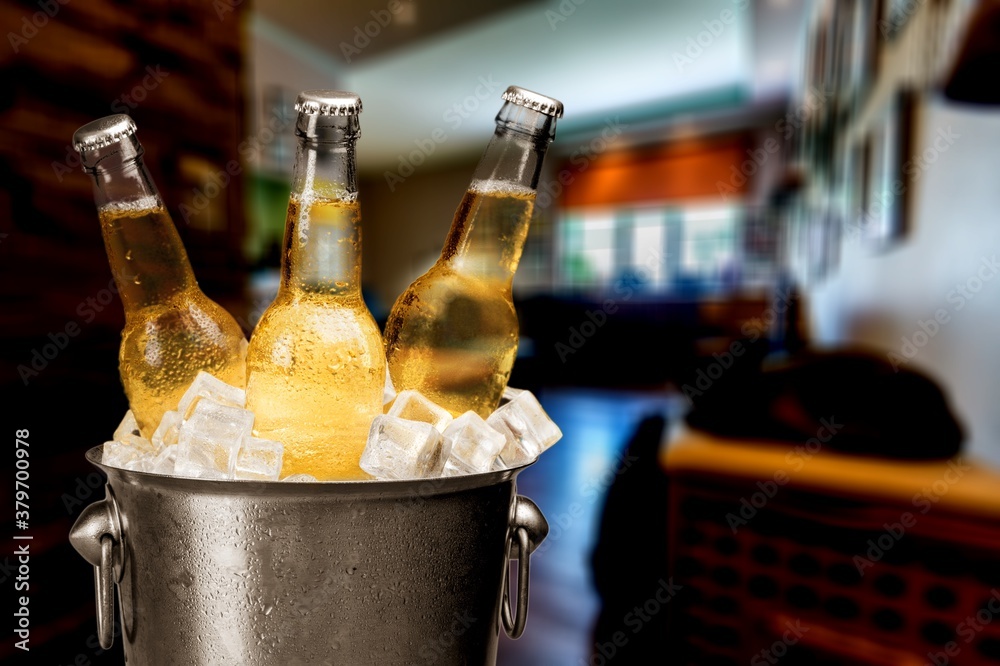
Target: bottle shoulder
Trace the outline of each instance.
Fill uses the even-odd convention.
[[[183,330],[193,332],[215,331],[221,335],[245,340],[245,335],[236,320],[227,310],[200,291],[189,290],[163,302],[151,304],[127,313],[124,332],[129,334],[140,331],[148,335],[153,334],[158,331],[168,332],[179,332]]]
[[[492,279],[459,270],[444,262],[438,262],[433,268],[413,282],[410,286],[397,300],[394,310],[400,306],[409,306],[418,303],[443,305],[456,300],[470,300],[483,303],[499,304],[504,303],[513,308],[513,301],[510,286],[507,281]]]
[[[292,337],[341,340],[351,337],[381,339],[381,331],[361,298],[341,302],[320,298],[297,298],[280,295],[263,314],[254,331],[251,342],[263,343],[266,339],[273,342],[279,337],[286,340]]]

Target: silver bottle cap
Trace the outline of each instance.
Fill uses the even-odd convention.
[[[101,148],[120,141],[124,138],[133,135],[138,129],[130,116],[123,114],[115,114],[95,120],[81,127],[73,135],[73,145],[76,151],[81,152]]]
[[[516,104],[552,117],[559,118],[563,117],[563,104],[557,100],[517,86],[510,86],[502,95],[503,100]]]
[[[361,99],[356,93],[334,90],[306,90],[299,94],[293,108],[298,112],[310,115],[347,116],[360,114],[362,107]]]

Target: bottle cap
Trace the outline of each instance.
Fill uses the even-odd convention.
[[[510,86],[502,95],[503,100],[516,104],[552,117],[559,118],[563,117],[563,104],[557,100],[517,86]]]
[[[337,116],[350,116],[360,114],[362,106],[360,97],[356,93],[334,90],[306,90],[299,94],[295,103],[294,108],[297,112],[312,115]]]
[[[115,114],[95,120],[81,127],[73,135],[73,145],[76,151],[81,152],[101,148],[120,141],[124,138],[133,135],[138,129],[130,116],[123,114]]]

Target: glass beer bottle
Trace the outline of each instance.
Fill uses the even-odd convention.
[[[512,370],[518,344],[518,323],[510,290],[529,227],[541,165],[549,143],[554,138],[556,119],[562,116],[563,108],[559,101],[512,85],[501,97],[505,101],[496,118],[496,131],[473,175],[473,179],[457,211],[439,260],[396,300],[385,327],[386,352],[391,378],[397,390],[414,389],[455,415],[471,410],[485,418],[497,407]]]
[[[74,147],[81,155],[84,170],[93,177],[94,193],[108,259],[124,308],[126,321],[119,354],[120,375],[131,409],[144,437],[150,438],[165,411],[173,410],[199,371],[206,371],[227,383],[242,388],[245,384],[246,337],[232,316],[203,293],[198,286],[181,239],[142,160],[143,150],[135,135],[136,127],[130,116],[119,114],[98,119],[78,129],[73,138]]]
[[[296,101],[298,143],[282,253],[281,281],[277,297],[263,315],[252,336],[248,353],[248,408],[255,412],[255,434],[284,444],[283,476],[305,472],[321,480],[369,478],[358,466],[372,419],[381,413],[385,373],[385,359],[380,332],[361,295],[361,232],[355,168],[355,144],[359,134],[360,98],[352,93],[315,89],[301,93]]]

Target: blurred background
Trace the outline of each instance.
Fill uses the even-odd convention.
[[[75,128],[94,118],[121,111],[135,118],[149,167],[181,233],[204,292],[230,309],[248,332],[274,295],[294,147],[292,102],[303,88],[339,88],[358,92],[365,103],[358,153],[364,234],[365,299],[381,324],[398,294],[433,263],[493,125],[503,90],[513,83],[560,99],[567,109],[545,163],[533,223],[514,286],[522,337],[511,385],[535,391],[566,437],[519,478],[519,491],[537,501],[552,526],[549,539],[533,557],[531,616],[523,639],[500,643],[503,665],[654,664],[1000,664],[1000,412],[1000,278],[1000,182],[1000,2],[983,0],[544,0],[461,2],[450,0],[141,0],[6,0],[0,6],[6,44],[0,47],[0,334],[7,430],[30,428],[33,460],[33,664],[122,664],[120,645],[106,653],[97,646],[91,571],[65,537],[81,509],[104,494],[83,452],[108,439],[127,407],[116,369],[123,310],[113,291],[89,184],[69,143]],[[12,585],[11,556],[0,556],[2,583]],[[5,638],[0,660],[22,656]]]

